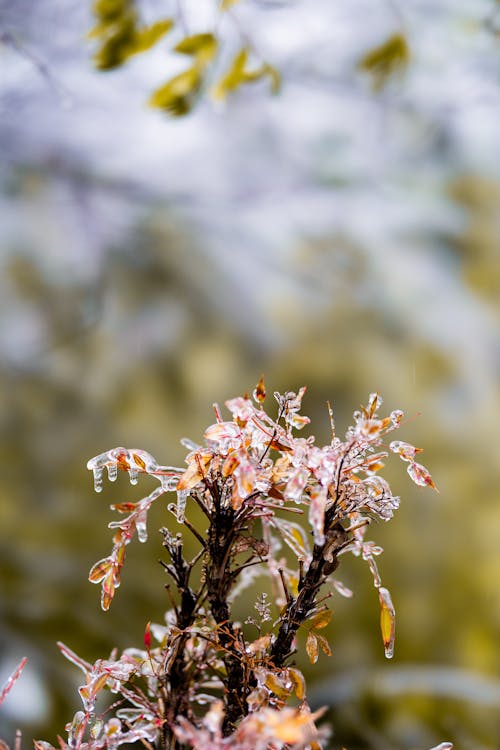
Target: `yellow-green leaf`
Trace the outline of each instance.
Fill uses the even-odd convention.
[[[210,33],[202,33],[194,35],[188,36],[183,39],[174,47],[174,51],[179,53],[193,56],[199,65],[206,65],[213,59],[217,51],[218,45],[216,37]]]
[[[269,672],[266,677],[264,685],[270,690],[280,699],[284,700],[289,696],[291,691],[287,687],[284,681],[277,675],[271,672]]]
[[[233,60],[231,65],[226,73],[214,87],[212,91],[214,98],[221,100],[225,99],[228,93],[232,92],[242,84],[246,82],[245,69],[248,57],[248,52],[246,48],[242,48],[236,55]]]
[[[92,9],[95,16],[102,22],[112,22],[124,14],[131,10],[132,4],[131,0],[95,0]]]
[[[152,94],[149,101],[150,106],[162,109],[175,116],[181,116],[187,114],[190,110],[194,102],[194,98],[200,87],[201,83],[201,73],[196,65],[171,79]]]
[[[222,0],[220,4],[220,10],[225,11],[229,9],[238,2],[240,1],[238,0]]]
[[[358,67],[362,70],[372,75],[374,88],[377,90],[382,88],[393,74],[404,70],[408,64],[410,59],[410,50],[406,38],[403,34],[399,33],[391,36],[384,43],[369,51],[363,56],[359,62]]]
[[[174,24],[173,19],[163,19],[146,28],[137,31],[133,44],[133,54],[139,53],[147,50],[153,47],[159,40],[163,36],[173,28]]]

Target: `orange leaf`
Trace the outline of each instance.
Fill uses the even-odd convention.
[[[316,663],[318,659],[318,640],[315,634],[310,630],[306,642],[306,651],[308,656],[311,663],[312,664]]]
[[[298,669],[294,668],[288,668],[288,673],[289,677],[292,682],[294,689],[296,695],[299,700],[303,700],[305,697],[305,680],[303,675]]]
[[[332,614],[331,610],[326,609],[317,613],[312,619],[309,624],[310,627],[316,629],[321,629],[327,626],[331,620]]]
[[[253,392],[253,397],[259,404],[263,403],[266,397],[266,390],[264,380],[264,375],[261,376]]]
[[[315,633],[315,636],[322,650],[327,656],[331,656],[332,652],[328,641],[324,636],[318,633]]]
[[[113,563],[109,557],[96,562],[91,569],[88,578],[90,582],[94,583],[98,583],[102,581],[106,576],[111,568]]]

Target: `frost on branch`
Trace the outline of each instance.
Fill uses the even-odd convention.
[[[376,561],[383,549],[365,538],[371,520],[389,521],[400,503],[381,473],[391,452],[407,463],[409,475],[417,485],[436,488],[426,468],[414,460],[420,450],[402,441],[387,442],[387,436],[402,425],[403,411],[380,415],[382,400],[378,393],[370,394],[367,405],[354,413],[354,421],[342,440],[337,434],[330,406],[331,440],[327,445],[316,445],[314,436],[301,432],[311,421],[301,413],[305,389],[275,395],[271,411],[265,410],[266,390],[262,377],[252,394],[228,399],[226,417],[215,404],[216,421],[205,429],[203,442],[182,441],[188,451],[185,468],[162,465],[142,449],[114,448],[88,461],[96,491],[102,492],[105,474],[113,482],[123,470],[135,486],[143,473],[157,479],[157,488],[136,502],[121,502],[110,507],[123,517],[108,524],[113,533],[111,554],[95,563],[88,578],[102,587],[102,608],[107,610],[120,583],[127,545],[136,537],[147,542],[147,515],[152,504],[163,495],[174,492],[175,503],[165,503],[165,510],[193,536],[198,550],[190,560],[186,555],[183,534],[171,532],[167,524],[160,530],[168,559],[161,562],[170,580],[166,587],[170,606],[163,624],[147,623],[142,649],[132,648],[89,664],[61,643],[61,652],[84,672],[85,680],[79,689],[82,708],[67,726],[68,741],[60,747],[86,750],[117,747],[137,741],[150,748],[152,742],[161,750],[196,748],[207,750],[271,750],[308,748],[319,750],[323,736],[307,703],[304,676],[289,662],[302,643],[312,663],[333,652],[324,631],[332,615],[325,602],[335,592],[348,598],[353,594],[334,575],[344,554],[351,553],[367,562],[379,598],[382,639],[388,659],[394,651],[395,613],[389,590],[382,585]],[[243,625],[233,619],[233,603],[258,574],[270,577],[273,595],[259,594]],[[97,713],[102,691],[114,693],[118,700],[113,716]],[[47,743],[39,742],[37,750],[51,750]]]

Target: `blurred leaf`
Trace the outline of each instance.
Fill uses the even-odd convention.
[[[186,114],[191,110],[196,94],[199,90],[202,80],[199,68],[196,65],[171,79],[165,84],[154,92],[150,98],[149,102],[150,106],[164,110],[175,116],[181,116]]]
[[[183,39],[174,47],[174,51],[179,53],[193,56],[198,64],[204,66],[210,62],[217,53],[218,43],[216,37],[210,33],[195,34],[197,35],[188,36]]]
[[[174,25],[174,20],[167,18],[156,22],[150,26],[138,31],[134,43],[134,48],[132,54],[143,52],[153,47],[159,39],[171,30]]]
[[[129,0],[95,0],[92,10],[95,16],[103,22],[113,22],[133,8],[133,3]]]
[[[260,67],[254,70],[248,70],[247,67],[249,53],[247,48],[242,48],[235,56],[227,72],[212,89],[212,94],[215,99],[222,100],[226,99],[228,94],[234,91],[243,84],[255,82],[269,76],[271,83],[271,91],[276,94],[279,90],[281,81],[278,71],[273,67],[267,63],[262,64]]]
[[[220,4],[220,10],[224,11],[229,9],[238,2],[240,1],[238,0],[223,0]]]
[[[367,52],[358,63],[358,68],[372,75],[374,90],[380,90],[386,84],[393,74],[403,72],[410,60],[410,52],[406,37],[402,34],[398,33],[393,35],[382,44]]]

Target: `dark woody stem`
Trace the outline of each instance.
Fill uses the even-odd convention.
[[[186,716],[189,710],[189,678],[186,672],[185,646],[190,634],[182,632],[173,638],[165,665],[163,695],[164,722],[161,740],[161,750],[172,750],[180,747],[173,732],[173,727],[177,717],[181,715]],[[193,563],[189,564],[183,556],[182,544],[179,539],[173,539],[167,530],[162,529],[164,540],[163,544],[170,553],[171,564],[161,563],[173,579],[180,596],[180,603],[175,607],[177,626],[181,632],[193,624],[196,615],[197,597],[189,585],[189,580]]]
[[[332,528],[327,531],[325,544],[320,546],[314,545],[311,563],[306,573],[302,575],[299,581],[297,597],[290,598],[283,613],[280,618],[280,625],[278,633],[272,646],[270,655],[275,668],[281,668],[293,651],[293,642],[298,629],[305,621],[316,605],[317,594],[327,578],[338,566],[338,552],[348,543],[348,535],[340,523],[336,523]]]
[[[218,627],[218,639],[223,651],[223,659],[226,671],[225,687],[226,691],[226,710],[223,727],[223,732],[226,736],[234,730],[238,721],[248,713],[246,697],[249,692],[249,675],[242,658],[245,652],[242,637],[232,621],[228,599],[229,592],[234,580],[230,566],[231,550],[236,539],[238,526],[234,509],[230,507],[222,506],[220,500],[220,489],[215,482],[210,487],[213,503],[213,511],[208,532],[205,578],[210,609]]]

